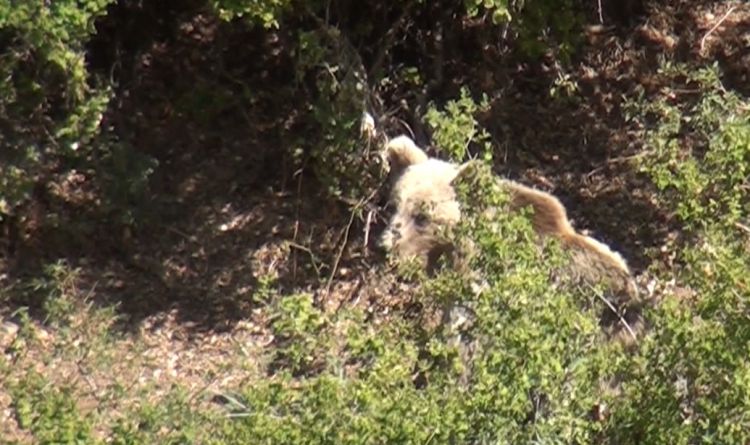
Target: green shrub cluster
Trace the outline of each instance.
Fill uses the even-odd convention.
[[[217,11],[222,19],[229,20],[236,18],[243,18],[252,24],[259,24],[266,28],[280,27],[279,19],[292,5],[292,0],[213,0],[212,5]]]
[[[465,0],[464,3],[468,17],[475,17],[488,13],[493,23],[508,25],[517,35],[519,52],[528,57],[536,58],[547,52],[552,51],[566,59],[573,54],[577,46],[581,41],[580,31],[583,24],[582,12],[579,4],[573,0],[528,0],[520,1],[498,0]]]
[[[13,408],[20,427],[34,435],[35,443],[66,445],[95,445],[109,443],[119,445],[132,445],[152,443],[184,444],[189,443],[201,443],[203,435],[209,435],[211,429],[216,429],[220,421],[211,417],[208,413],[198,413],[189,408],[188,395],[178,389],[173,390],[157,403],[146,400],[131,410],[106,420],[106,431],[95,431],[95,425],[99,425],[96,411],[81,409],[81,395],[72,384],[55,384],[36,371],[30,369],[24,378],[4,385],[13,398]],[[27,443],[11,441],[4,436],[3,443],[12,444]],[[0,358],[0,372],[4,371],[5,364]]]
[[[747,352],[750,345],[750,328],[746,316],[750,299],[750,245],[745,227],[750,209],[748,173],[750,166],[750,110],[747,100],[722,87],[717,66],[697,69],[683,65],[666,65],[661,72],[677,85],[687,85],[698,94],[676,101],[673,92],[667,91],[636,104],[637,111],[631,118],[640,120],[648,150],[638,162],[660,191],[662,205],[673,213],[684,226],[686,237],[669,247],[677,254],[676,286],[650,314],[652,331],[642,344],[637,358],[628,369],[627,383],[623,387],[622,405],[614,411],[614,436],[621,443],[687,444],[694,443],[746,443],[750,438],[747,401],[750,394],[750,382],[747,378]]]
[[[648,146],[647,154],[641,163],[642,170],[652,177],[656,186],[662,191],[666,202],[674,202],[677,216],[689,227],[698,229],[714,222],[726,225],[734,224],[750,213],[750,208],[748,176],[750,172],[750,113],[747,108],[747,101],[722,87],[717,65],[693,70],[681,65],[666,65],[661,69],[664,76],[686,75],[685,83],[700,92],[696,99],[677,102],[663,95],[647,103],[638,103],[637,107],[645,114],[646,138]],[[656,126],[650,126],[649,121],[656,121]]]
[[[14,385],[10,388],[14,401],[14,407],[20,427],[31,431],[39,443],[76,444],[87,444],[96,442],[92,432],[92,422],[90,416],[82,415],[77,407],[76,400],[68,387],[60,388],[52,387],[40,374],[31,371],[25,380]]]
[[[307,134],[295,141],[294,148],[302,155],[301,164],[308,164],[330,194],[352,203],[362,199],[375,188],[380,175],[380,168],[375,162],[379,148],[376,143],[360,139],[360,126],[370,94],[368,78],[359,55],[346,36],[337,28],[321,24],[318,29],[309,32],[299,31],[296,66],[298,88],[311,98],[306,110],[308,127]]]
[[[110,211],[132,225],[135,218],[127,207],[144,188],[145,182],[156,166],[153,160],[111,138],[99,139],[101,118],[113,93],[105,80],[96,78],[87,68],[85,48],[95,31],[94,21],[106,14],[111,0],[37,2],[23,0],[0,5],[0,42],[6,44],[0,69],[0,124],[2,131],[0,142],[3,173],[0,177],[0,216],[13,214],[15,209],[28,199],[34,186],[45,183],[49,172],[88,165],[96,179],[102,179]],[[209,3],[220,17],[229,20],[240,17],[251,26],[277,28],[292,22],[297,28],[291,33],[298,40],[293,51],[296,56],[297,88],[311,99],[305,111],[307,126],[305,139],[290,141],[288,150],[299,157],[300,166],[310,167],[334,195],[349,201],[362,199],[380,179],[366,142],[357,139],[360,117],[371,97],[371,88],[383,79],[368,79],[357,49],[369,35],[367,26],[349,27],[346,31],[325,20],[332,5],[318,2],[216,0]],[[496,23],[516,19],[518,29],[538,37],[549,30],[570,28],[544,19],[529,21],[531,17],[558,17],[558,10],[541,1],[510,5],[507,1],[484,2],[466,1],[464,5],[468,17],[490,12]],[[561,11],[572,11],[572,6],[566,4]]]
[[[310,304],[309,297],[286,297],[275,323],[277,337],[295,340],[280,350],[286,355],[303,358],[276,369],[271,377],[247,388],[234,420],[225,424],[224,435],[215,443],[298,443],[302,444],[349,443],[527,443],[540,440],[568,443],[590,443],[605,427],[589,414],[609,396],[600,390],[600,383],[612,376],[617,361],[612,348],[602,341],[595,311],[575,293],[551,286],[544,256],[534,245],[527,219],[510,217],[504,221],[473,220],[471,224],[485,273],[498,264],[506,265],[486,276],[486,283],[479,292],[470,279],[447,270],[425,283],[420,297],[428,308],[435,300],[450,305],[460,304],[470,315],[468,325],[456,328],[448,323],[429,328],[418,321],[395,318],[373,326],[361,312],[344,310],[335,315],[325,314]],[[460,331],[461,339],[456,341],[456,329]],[[308,370],[300,376],[300,365]]]
[[[110,92],[105,86],[98,87],[93,84],[86,68],[84,46],[94,31],[93,21],[105,13],[109,0],[39,2],[31,0],[0,3],[0,40],[4,47],[0,67],[0,137],[0,219],[12,214],[17,206],[26,200],[35,184],[43,181],[48,169],[63,167],[86,157],[92,148],[90,143],[98,133],[101,118],[109,100]]]
[[[461,89],[459,98],[447,101],[441,110],[433,104],[429,107],[424,117],[431,129],[434,142],[441,150],[452,159],[461,160],[471,155],[470,146],[478,151],[482,159],[490,161],[492,157],[492,150],[490,136],[485,129],[480,126],[474,117],[477,113],[488,109],[488,98],[484,96],[481,103],[477,104],[472,98],[466,87]]]

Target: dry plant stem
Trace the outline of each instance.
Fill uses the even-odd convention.
[[[727,11],[711,29],[705,33],[701,40],[700,49],[702,53],[705,47],[705,43],[709,35],[713,33],[728,17],[736,8],[736,5],[732,5]]]
[[[198,397],[199,396],[204,393],[207,389],[217,381],[216,379],[213,379],[208,382],[204,383],[201,387],[193,392],[188,399],[188,404],[192,405]]]
[[[366,257],[367,253],[367,249],[366,248],[369,243],[369,240],[370,230],[372,222],[374,211],[370,210],[367,214],[365,225],[365,230],[363,244],[365,255]]]
[[[89,387],[91,391],[91,393],[95,398],[99,389],[96,384],[95,384],[82,364],[80,360],[76,362],[76,366],[80,374],[80,375]]]
[[[323,293],[326,297],[330,294],[330,290],[331,286],[339,265],[342,256],[345,248],[348,241],[349,232],[353,223],[356,209],[354,209],[350,214],[349,220],[343,234],[343,238],[333,265],[331,272],[328,279]]]
[[[320,269],[317,264],[313,251],[307,247],[292,241],[288,242],[288,244],[291,247],[305,252],[309,254],[313,268],[314,268],[317,276],[320,277]]]
[[[302,186],[302,168],[294,174],[298,175],[298,180],[297,184],[295,208],[295,219],[293,235],[292,241],[296,243],[299,231],[300,223],[301,192]],[[294,279],[296,279],[297,273],[297,257],[295,252],[292,259],[292,275]]]
[[[748,234],[750,234],[750,227],[739,222],[735,222],[734,225],[737,228],[743,231]]]
[[[340,300],[334,312],[338,314],[340,310],[344,307],[345,303],[350,302],[354,300],[352,306],[356,306],[356,305],[359,300],[360,292],[362,288],[365,281],[364,276],[359,276],[357,283],[347,295],[346,297]]]
[[[605,164],[601,166],[595,168],[586,174],[587,177],[591,177],[598,172],[613,164],[617,164],[622,162],[626,162],[646,156],[645,153],[639,153],[633,155],[618,157],[607,160]]]
[[[618,318],[620,322],[625,328],[633,339],[635,341],[637,341],[637,337],[635,333],[631,327],[612,303],[599,292],[591,286],[589,284],[589,287],[599,299],[601,299],[608,307]]]
[[[350,213],[350,218],[344,231],[342,240],[329,277],[327,281],[323,295],[328,296],[330,293],[330,289],[334,278],[337,272],[340,261],[343,255],[344,250],[348,244],[349,234],[355,218],[357,211],[362,208],[373,199],[378,190],[376,189],[367,197],[359,201]]]

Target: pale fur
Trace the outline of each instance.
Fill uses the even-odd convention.
[[[412,139],[407,136],[403,135],[392,139],[388,143],[385,152],[389,166],[393,169],[402,169],[414,164],[418,164],[428,160],[428,156],[416,145]]]
[[[461,166],[429,157],[407,136],[400,136],[387,143],[386,156],[391,163],[392,170],[397,177],[391,193],[391,202],[395,207],[395,212],[381,239],[381,245],[398,256],[415,256],[427,258],[436,251],[446,247],[447,241],[439,237],[439,228],[455,224],[460,220],[461,214],[452,183],[461,170]],[[565,209],[558,199],[547,193],[508,180],[498,179],[510,192],[512,210],[531,206],[533,210],[532,226],[539,235],[555,237],[571,252],[572,264],[569,270],[575,277],[593,285],[603,283],[620,297],[635,298],[636,291],[628,266],[622,257],[604,244],[590,237],[577,233],[570,223]]]

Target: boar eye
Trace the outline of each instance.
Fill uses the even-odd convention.
[[[423,227],[429,223],[429,217],[427,213],[421,212],[419,213],[418,213],[414,216],[414,220],[415,224],[419,227]]]

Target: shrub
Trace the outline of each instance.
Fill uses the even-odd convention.
[[[310,32],[301,31],[298,35],[299,41],[297,59],[298,87],[310,97],[306,134],[294,143],[300,153],[305,153],[308,159],[301,159],[303,165],[308,162],[314,173],[332,196],[342,198],[351,203],[356,203],[377,187],[381,169],[376,163],[378,146],[370,146],[359,138],[361,120],[370,93],[366,74],[358,53],[339,29],[321,24],[317,30]]]
[[[230,20],[234,18],[245,18],[252,24],[258,24],[266,28],[279,27],[280,25],[279,21],[284,12],[290,8],[292,0],[213,0],[212,5],[217,11],[222,19],[226,20]]]
[[[110,94],[106,87],[97,88],[90,80],[85,64],[84,45],[94,31],[93,20],[104,14],[109,0],[39,2],[30,0],[0,4],[0,39],[4,44],[3,62],[0,66],[0,126],[3,134],[0,138],[0,159],[4,164],[0,182],[0,218],[7,217],[29,197],[34,184],[45,181],[41,178],[52,168],[64,168],[76,160],[85,158],[91,149],[90,143],[99,131],[99,124]]]
[[[363,20],[367,13],[356,11],[344,2],[292,2],[288,0],[216,0],[211,3],[221,17],[227,20],[242,16],[250,26],[281,27],[295,40],[292,50],[295,57],[296,87],[306,102],[299,128],[303,136],[286,142],[286,150],[296,158],[299,167],[313,172],[330,194],[354,206],[361,204],[380,183],[382,176],[371,146],[357,137],[363,111],[373,112],[371,105],[379,101],[378,93],[405,84],[409,85],[412,92],[400,92],[399,100],[412,95],[414,91],[426,88],[419,62],[398,63],[388,70],[382,70],[383,59],[399,49],[396,37],[410,27],[425,28],[423,13],[430,10],[420,0],[414,8],[407,7],[396,23]],[[515,3],[504,0],[482,1],[468,0],[463,3],[465,16],[451,18],[457,23],[465,17],[491,16],[494,24],[511,23],[520,40],[523,53],[535,57],[552,48],[566,56],[572,53],[581,21],[573,1],[553,2],[542,0]],[[396,17],[402,8],[394,1],[383,5],[362,7],[377,16]],[[464,92],[459,99],[448,104],[454,129],[461,132],[463,123],[456,119],[456,112],[469,104]],[[405,40],[418,39],[417,45],[430,45],[422,31],[408,31]],[[360,49],[374,44],[386,47],[363,52],[375,66],[368,67],[362,61]],[[429,112],[425,120],[436,129],[445,123]],[[450,135],[439,136],[450,129],[437,132],[436,141],[441,144],[450,141]],[[478,146],[489,141],[487,134],[474,134]],[[456,146],[450,146],[449,150],[457,150],[461,143],[456,137]],[[477,110],[462,110],[470,115]],[[445,8],[455,8],[446,2]],[[411,48],[401,48],[410,53]]]
[[[649,149],[639,163],[660,191],[662,205],[673,212],[684,225],[688,236],[671,247],[677,254],[676,288],[681,292],[667,292],[662,303],[649,314],[653,330],[642,342],[637,359],[627,366],[622,403],[615,408],[609,431],[614,443],[688,444],[693,443],[746,443],[750,438],[747,416],[747,398],[750,393],[746,356],[750,335],[746,319],[750,290],[747,273],[750,268],[747,235],[741,228],[749,210],[747,172],[750,167],[750,123],[747,101],[722,87],[716,66],[696,70],[682,65],[666,65],[662,71],[676,86],[686,81],[697,94],[680,101],[669,91],[634,105],[638,111],[631,117],[640,121]]]
[[[470,278],[446,270],[424,284],[421,299],[464,306],[472,321],[458,329],[463,340],[456,341],[456,329],[448,323],[429,328],[413,320],[390,319],[385,323],[366,323],[361,312],[343,310],[332,317],[294,297],[294,311],[280,314],[274,326],[285,328],[283,338],[293,338],[296,352],[318,351],[316,363],[295,361],[291,368],[276,368],[270,378],[247,389],[236,419],[226,423],[223,437],[216,443],[428,443],[529,443],[536,440],[589,443],[604,427],[588,414],[607,397],[600,392],[600,382],[609,378],[617,361],[616,348],[603,343],[597,321],[598,313],[582,294],[550,284],[546,255],[536,247],[527,219],[509,216],[489,221],[478,215],[467,222],[479,254],[476,261],[487,284],[478,292]],[[317,371],[300,376],[298,366],[306,363]],[[491,190],[486,195],[493,201],[504,199]],[[328,352],[319,350],[322,340]]]
[[[581,39],[581,30],[583,23],[583,19],[579,5],[574,0],[529,0],[516,2],[507,0],[464,0],[468,16],[475,17],[488,12],[494,24],[507,24],[517,36],[519,52],[523,55],[534,58],[538,57],[549,51],[553,52],[566,60],[573,54]]]
[[[75,397],[69,387],[55,388],[38,373],[31,371],[24,380],[11,385],[10,391],[13,396],[13,406],[20,426],[33,432],[39,443],[72,445],[97,443],[92,433],[91,421],[90,417],[80,413],[76,405]]]
[[[469,149],[471,145],[477,146],[482,158],[488,162],[492,159],[492,151],[490,136],[486,130],[479,125],[475,118],[476,113],[484,111],[489,107],[486,95],[482,98],[482,102],[478,104],[472,99],[467,88],[462,88],[458,99],[448,101],[444,106],[442,112],[432,103],[425,115],[425,120],[432,129],[434,142],[439,148],[453,159],[460,160],[470,155]]]
[[[649,149],[640,164],[643,171],[649,175],[663,195],[665,202],[674,202],[676,214],[688,227],[697,229],[717,220],[716,216],[721,215],[720,224],[732,225],[750,212],[748,175],[750,171],[750,114],[747,108],[747,103],[734,93],[722,87],[717,66],[691,70],[684,66],[667,66],[662,69],[663,74],[669,76],[685,74],[687,83],[702,93],[693,101],[676,102],[663,94],[648,103],[640,103],[645,121],[642,125],[648,129],[645,135]],[[656,120],[657,124],[653,129],[648,126],[650,120]]]
[[[687,264],[679,276],[681,284],[690,286],[693,299],[686,301],[671,295],[649,315],[653,325],[652,331],[641,344],[637,359],[628,365],[621,404],[613,409],[614,414],[610,425],[613,443],[687,444],[692,443],[746,443],[749,437],[750,425],[747,420],[747,398],[750,393],[750,382],[747,378],[747,348],[750,343],[750,333],[745,316],[750,295],[747,273],[750,267],[746,248],[739,245],[737,241],[712,230],[707,232],[704,244],[683,250],[682,258]]]

